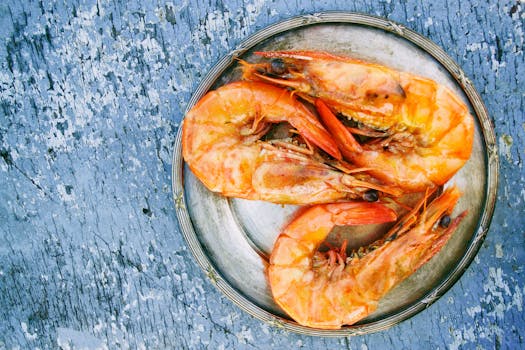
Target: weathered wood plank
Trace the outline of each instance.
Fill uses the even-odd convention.
[[[395,347],[400,348],[515,348],[523,346],[523,311],[525,243],[523,211],[525,196],[523,161],[525,149],[524,84],[524,4],[514,1],[486,2],[449,0],[440,4],[414,1],[356,1],[343,5],[330,1],[295,1],[233,0],[199,3],[187,1],[157,2],[89,1],[57,2],[3,2],[0,7],[0,172],[0,348],[76,348],[244,348],[248,349],[344,347],[354,349]],[[294,15],[337,9],[365,12],[398,21],[435,41],[460,64],[482,95],[495,126],[501,160],[501,176],[498,203],[491,230],[478,256],[462,278],[445,296],[422,313],[385,332],[349,339],[322,339],[290,334],[248,316],[222,296],[208,281],[187,250],[177,225],[170,190],[171,148],[185,105],[202,77],[222,55],[226,54],[248,35],[269,24]]]

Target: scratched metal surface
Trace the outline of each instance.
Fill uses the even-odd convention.
[[[380,348],[522,348],[525,319],[523,310],[525,246],[525,185],[523,163],[525,153],[524,78],[525,73],[524,42],[525,4],[513,1],[484,2],[451,0],[435,5],[411,1],[355,1],[344,6],[333,1],[227,0],[205,3],[184,1],[166,2],[115,1],[51,2],[8,1],[0,3],[0,315],[0,348],[122,348],[243,349],[298,348],[321,349],[336,347],[355,349]],[[490,231],[478,254],[461,279],[443,297],[422,312],[385,332],[350,338],[316,338],[289,333],[247,315],[219,293],[191,256],[179,231],[171,194],[171,148],[187,101],[205,73],[244,38],[267,25],[291,16],[329,10],[357,11],[386,17],[421,33],[440,45],[463,69],[483,97],[495,128],[501,162],[498,200]]]

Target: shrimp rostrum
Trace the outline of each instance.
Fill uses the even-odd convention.
[[[466,213],[461,213],[454,220],[450,216],[461,193],[456,187],[447,189],[427,206],[428,195],[424,197],[411,212],[399,220],[383,238],[347,257],[344,246],[340,249],[321,252],[318,249],[335,226],[370,223],[375,219],[377,223],[395,220],[395,214],[379,203],[356,202],[352,203],[322,204],[310,207],[290,223],[278,237],[271,254],[268,270],[269,283],[275,301],[292,318],[301,325],[326,329],[337,329],[344,325],[352,325],[375,311],[381,298],[394,287],[408,277],[435,255],[447,242]]]
[[[341,154],[334,140],[312,112],[285,89],[261,82],[240,81],[225,85],[207,93],[185,116],[182,132],[182,151],[184,159],[192,171],[208,189],[225,196],[290,204],[322,203],[363,196],[370,190],[399,195],[399,190],[385,186],[365,173],[339,170],[324,159],[329,159],[333,163],[341,159]],[[284,125],[285,133],[281,132],[281,137],[272,138],[270,133],[278,134],[276,126]]]
[[[249,80],[260,80],[295,89],[297,95],[316,104],[322,119],[336,141],[345,159],[361,167],[369,167],[372,175],[386,183],[401,187],[406,191],[417,192],[429,187],[436,187],[444,184],[460,169],[470,156],[473,142],[474,122],[465,103],[448,88],[429,79],[405,72],[401,72],[384,66],[330,53],[314,51],[276,51],[256,53],[272,60],[253,64],[242,61],[243,77]]]

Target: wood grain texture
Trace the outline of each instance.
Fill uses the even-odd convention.
[[[437,4],[415,1],[354,1],[344,5],[334,1],[231,0],[202,2],[182,1],[91,1],[9,1],[0,3],[0,302],[0,349],[23,348],[142,348],[213,349],[332,348],[365,349],[388,348],[523,348],[525,323],[523,310],[525,246],[525,191],[524,40],[525,4],[513,1],[468,1],[450,0]],[[357,11],[389,18],[421,33],[440,45],[464,70],[482,96],[495,127],[501,162],[498,202],[490,231],[473,264],[449,292],[425,311],[391,329],[377,334],[341,339],[313,338],[285,332],[246,315],[218,292],[193,260],[179,231],[171,195],[171,149],[186,103],[204,74],[224,55],[250,34],[283,18],[329,10]]]

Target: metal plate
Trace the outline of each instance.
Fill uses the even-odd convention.
[[[230,299],[248,313],[268,323],[303,334],[326,336],[344,336],[374,332],[387,328],[417,313],[444,294],[462,274],[477,252],[488,230],[494,207],[497,187],[498,163],[494,132],[480,97],[459,67],[434,43],[401,25],[384,19],[356,13],[329,12],[292,18],[261,30],[249,38],[222,60],[209,72],[188,103],[188,110],[209,90],[238,78],[236,58],[254,61],[253,51],[288,49],[322,50],[345,54],[427,77],[447,86],[464,99],[476,121],[474,145],[471,158],[450,182],[458,185],[464,193],[455,211],[469,210],[469,214],[443,250],[428,263],[384,297],[377,311],[357,324],[337,330],[321,330],[300,326],[288,317],[273,301],[266,278],[266,259],[280,230],[295,210],[295,206],[283,206],[262,202],[223,198],[207,190],[183,163],[181,152],[181,128],[178,132],[173,155],[173,191],[179,223],[188,245],[199,264],[213,283]],[[354,245],[369,236],[356,230]]]

